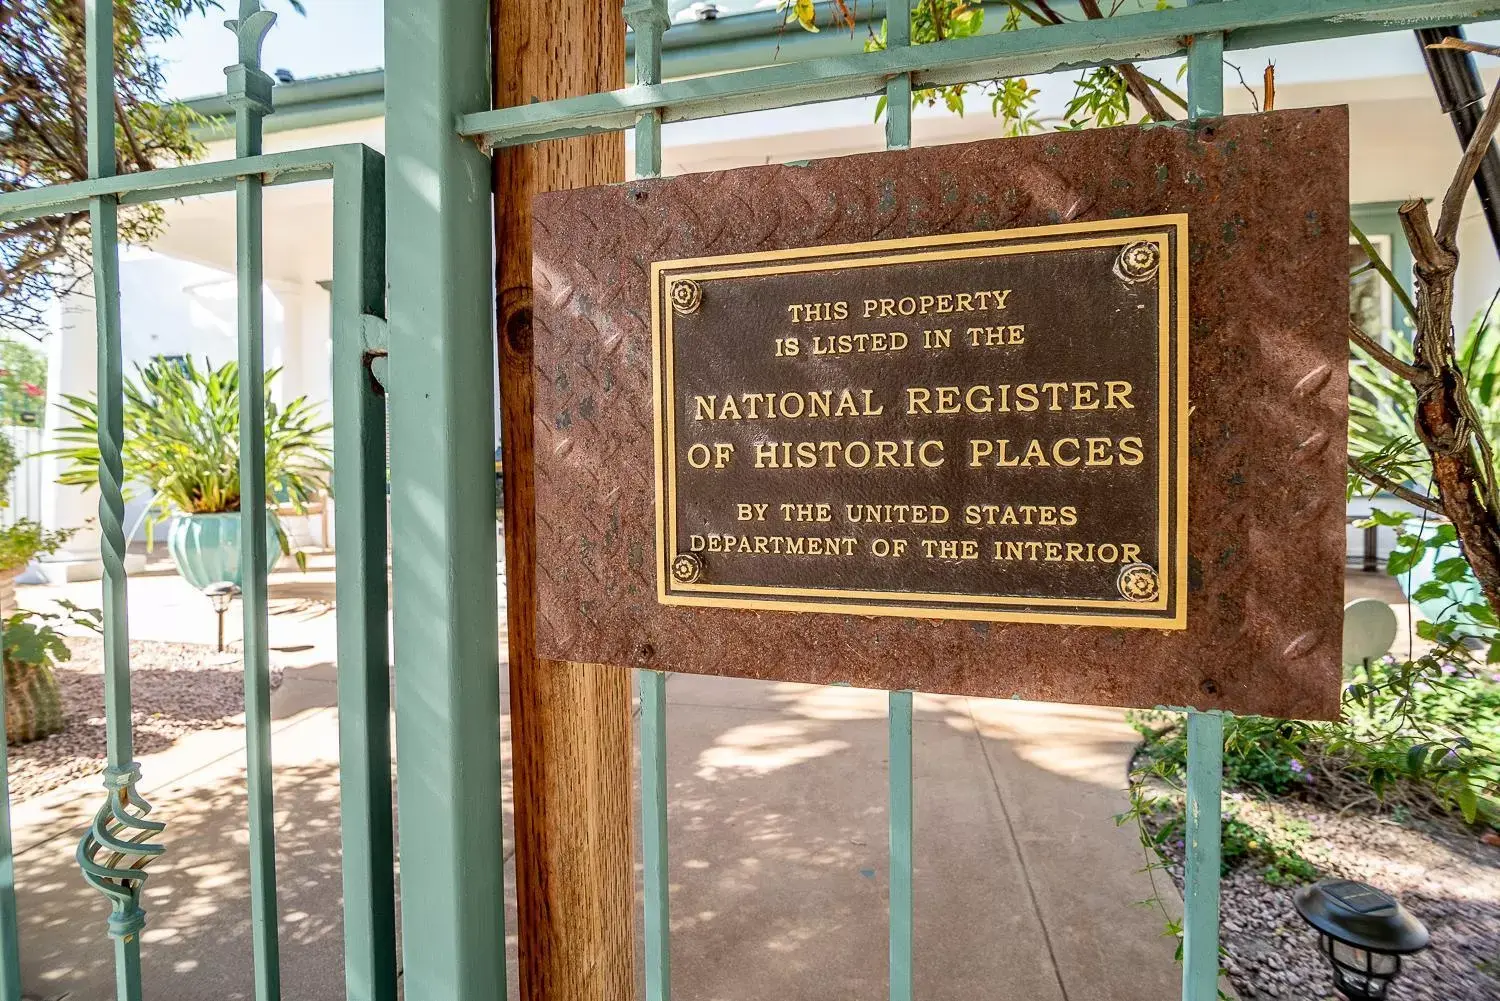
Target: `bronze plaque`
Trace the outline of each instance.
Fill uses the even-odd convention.
[[[757,678],[1124,706],[1184,705],[1324,719],[1338,711],[1344,552],[1344,445],[1347,434],[1347,115],[1331,107],[1227,118],[1176,127],[1124,127],[890,152],[548,193],[535,201],[536,644],[543,658]]]
[[[653,268],[658,597],[665,604],[1180,629],[1186,624],[1186,215],[1178,215],[659,262]]]

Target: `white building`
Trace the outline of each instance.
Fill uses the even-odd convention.
[[[1277,108],[1348,104],[1352,147],[1350,186],[1353,215],[1399,273],[1409,276],[1409,263],[1394,209],[1404,198],[1441,196],[1461,152],[1450,121],[1441,114],[1413,35],[1407,32],[1231,53],[1257,92],[1266,63],[1275,62]],[[234,197],[227,193],[167,204],[164,233],[150,251],[130,250],[121,264],[126,369],[160,355],[193,355],[219,362],[234,356]],[[328,182],[268,188],[265,211],[266,335],[267,365],[284,367],[277,395],[328,401],[330,379],[328,281],[331,268],[331,202]],[[880,150],[884,138],[872,98],[672,125],[665,129],[664,172],[681,173]],[[676,23],[665,39],[667,76],[682,76],[859,50],[866,30],[804,34],[752,0],[722,3],[717,19],[702,20],[702,4],[673,0]],[[267,122],[267,152],[353,142],[383,148],[383,74],[379,70],[283,83],[274,91],[277,111]],[[92,302],[82,297],[64,304],[51,352],[50,393],[92,391],[94,383]],[[1460,320],[1481,312],[1500,286],[1500,258],[1473,197],[1461,231],[1462,262],[1456,290]],[[912,129],[917,144],[955,143],[1000,135],[1003,127],[989,115],[989,100],[976,93],[966,118],[923,107]],[[44,504],[45,520],[55,526],[79,526],[97,510],[97,496],[53,485]],[[86,531],[78,535],[54,572],[79,576],[97,559],[97,538]],[[1043,120],[1060,112],[1071,90],[1070,76],[1041,79]],[[1226,69],[1226,105],[1233,114],[1253,110],[1250,92]],[[223,132],[206,135],[209,159],[232,157],[232,141]],[[191,103],[206,116],[227,113],[223,99],[207,98]],[[1500,26],[1471,26],[1469,37],[1500,42]],[[1177,79],[1175,63],[1147,67],[1170,83]],[[1386,295],[1379,303],[1386,326],[1394,321]],[[1484,73],[1491,87],[1500,70]]]

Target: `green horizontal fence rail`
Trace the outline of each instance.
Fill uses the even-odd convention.
[[[416,740],[407,751],[412,852],[406,872],[422,890],[403,932],[407,985],[464,1001],[504,997],[497,788],[492,659],[497,622],[491,548],[474,545],[470,528],[489,516],[493,474],[482,427],[463,416],[493,411],[490,379],[476,377],[474,332],[489,309],[487,222],[472,210],[482,195],[482,161],[462,139],[492,148],[633,128],[638,177],[660,174],[662,123],[879,94],[887,96],[886,146],[911,145],[910,94],[926,86],[1164,57],[1187,56],[1190,119],[1222,114],[1222,55],[1230,50],[1500,18],[1500,2],[1441,0],[1200,0],[1181,8],[912,46],[908,16],[912,0],[892,0],[887,49],[666,82],[661,77],[666,0],[625,0],[626,19],[634,30],[635,84],[620,91],[488,110],[485,0],[386,0],[393,163],[358,143],[264,155],[259,141],[273,86],[259,66],[259,50],[272,16],[255,0],[240,0],[227,98],[236,115],[236,158],[118,175],[113,124],[113,10],[108,0],[86,0],[89,180],[0,195],[0,223],[86,210],[92,221],[99,371],[107,747],[106,797],[77,852],[83,875],[108,897],[118,999],[142,998],[140,893],[147,865],[171,839],[135,788],[141,774],[133,756],[120,450],[123,444],[118,212],[124,206],[234,190],[241,363],[246,386],[261,375],[262,203],[266,186],[332,179],[334,204],[333,347],[340,733],[346,992],[351,1001],[394,1001],[398,985],[386,531],[386,379],[396,379],[395,453],[405,463],[390,480],[399,523],[418,534],[398,569],[397,638],[411,649],[401,721]],[[268,690],[263,443],[251,436],[242,464],[247,565],[245,666],[252,918],[257,1001],[280,997]],[[1224,715],[1189,710],[1183,999],[1210,1001],[1217,996],[1220,817]],[[639,671],[647,1001],[671,998],[665,673]],[[913,693],[889,694],[889,997],[913,1000]],[[0,1001],[21,1001],[21,982],[4,733],[0,725]],[[433,450],[427,412],[440,413],[437,430],[462,430],[462,449]],[[392,330],[387,335],[387,252],[402,251],[401,280],[390,288]],[[259,425],[264,402],[242,393],[242,424]],[[415,368],[385,367],[389,340]]]
[[[1192,38],[1205,34],[1224,34],[1226,49],[1241,49],[1435,25],[1460,24],[1500,16],[1500,3],[1448,0],[1232,0],[1091,21],[1072,22],[1041,29],[946,40],[917,47],[888,47],[885,51],[821,59],[656,84],[641,84],[616,91],[468,114],[459,118],[459,133],[497,147],[631,128],[640,114],[658,110],[666,123],[879,94],[893,77],[907,74],[916,88],[1184,55]]]

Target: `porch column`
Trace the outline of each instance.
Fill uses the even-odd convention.
[[[282,334],[279,349],[267,362],[283,369],[274,386],[274,398],[280,404],[304,395],[317,405],[325,418],[331,417],[330,295],[322,283],[308,282],[268,281],[268,289],[282,307]]]
[[[60,408],[63,395],[93,396],[97,390],[97,355],[93,284],[90,278],[59,301],[59,320],[48,342],[48,375],[43,450],[58,447],[57,431],[73,422]],[[100,558],[100,535],[98,527],[99,490],[60,485],[55,481],[67,465],[60,457],[46,456],[42,461],[42,524],[49,530],[76,529],[75,534],[61,551],[37,560],[42,576],[50,583],[101,579],[103,567]]]

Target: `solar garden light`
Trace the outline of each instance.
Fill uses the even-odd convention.
[[[1401,956],[1422,951],[1429,943],[1429,931],[1393,897],[1369,885],[1355,881],[1333,879],[1320,881],[1294,894],[1296,911],[1319,933],[1319,945],[1333,966],[1335,987],[1349,1001],[1381,1001],[1401,967]]]
[[[205,588],[204,592],[208,597],[218,617],[218,630],[217,651],[223,653],[225,648],[225,614],[229,609],[233,600],[240,592],[240,588],[235,584],[226,581],[212,584]]]

